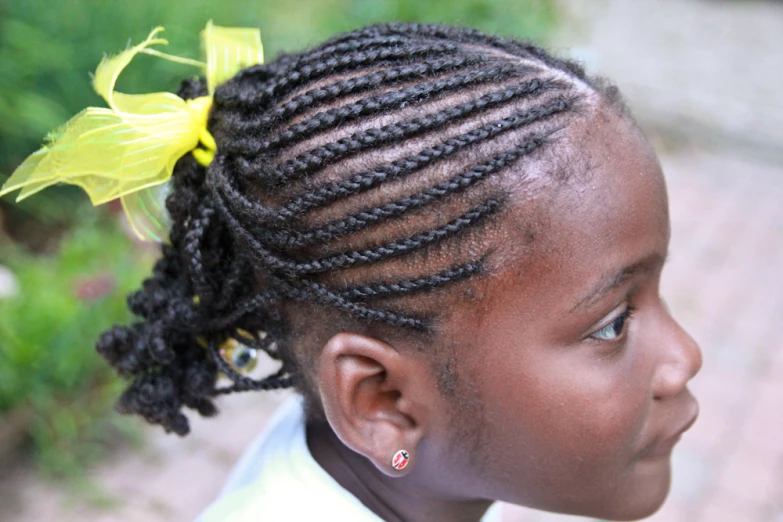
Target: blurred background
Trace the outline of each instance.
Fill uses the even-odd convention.
[[[702,404],[701,418],[675,451],[672,495],[653,521],[783,522],[783,341],[778,331],[783,321],[783,72],[783,2],[757,0],[219,0],[105,2],[94,0],[0,0],[0,183],[27,155],[39,148],[43,136],[88,105],[103,105],[90,86],[90,75],[105,52],[114,53],[144,38],[153,26],[164,25],[172,54],[197,57],[199,32],[210,18],[218,25],[260,26],[268,59],[283,51],[301,49],[331,35],[374,22],[398,20],[454,23],[540,42],[616,81],[659,153],[669,184],[673,231],[670,261],[664,273],[663,292],[674,313],[701,344],[705,363],[692,388]],[[123,298],[147,275],[157,250],[133,242],[115,207],[93,208],[78,189],[58,186],[17,205],[11,195],[0,200],[0,521],[190,521],[215,497],[236,459],[287,394],[252,394],[221,399],[222,415],[210,422],[193,417],[192,434],[183,440],[143,426],[139,420],[118,417],[111,409],[121,387],[92,348],[99,333],[115,323],[130,321]],[[120,82],[123,92],[171,91],[192,69],[142,56],[132,64]],[[574,521],[581,520],[504,505],[506,522]]]

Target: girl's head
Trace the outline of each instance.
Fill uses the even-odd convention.
[[[173,221],[169,242],[151,278],[128,301],[141,322],[104,333],[97,348],[120,373],[133,379],[119,406],[181,435],[189,430],[182,406],[211,416],[216,394],[296,386],[305,397],[311,422],[328,425],[346,446],[369,459],[379,470],[419,486],[421,494],[461,499],[497,499],[539,508],[615,519],[644,517],[663,503],[669,484],[669,453],[676,437],[696,415],[696,406],[685,385],[701,365],[698,347],[669,315],[657,289],[670,238],[666,191],[656,156],[623,107],[615,89],[535,47],[469,30],[427,25],[390,24],[345,34],[312,50],[244,70],[216,90],[208,127],[217,141],[218,155],[207,169],[186,155],[177,164],[167,205]],[[263,351],[281,363],[280,371],[259,381],[243,376],[225,356],[233,339]],[[409,451],[412,464],[400,472],[391,468],[391,457],[399,448]],[[199,81],[188,81],[179,94],[190,99],[205,93]],[[218,388],[219,371],[233,382]]]

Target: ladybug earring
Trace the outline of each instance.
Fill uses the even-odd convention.
[[[403,470],[408,464],[410,459],[409,454],[406,450],[398,450],[394,455],[391,462],[392,467],[396,470]]]

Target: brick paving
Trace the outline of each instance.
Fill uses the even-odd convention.
[[[783,67],[783,52],[775,51],[773,42],[778,41],[783,25],[783,2],[776,0],[733,1],[699,0],[600,0],[594,1],[556,0],[565,16],[560,25],[556,39],[559,47],[566,49],[583,60],[591,71],[600,73],[616,81],[636,114],[648,128],[652,125],[681,136],[693,136],[734,147],[746,145],[769,156],[783,159],[783,99],[778,93]]]
[[[673,490],[668,501],[649,521],[664,522],[783,522],[783,343],[778,332],[783,316],[783,167],[738,156],[688,149],[665,153],[662,160],[669,184],[673,228],[670,260],[664,272],[662,291],[674,313],[702,346],[705,366],[691,387],[702,405],[700,419],[675,450]],[[137,522],[190,521],[215,497],[238,455],[263,427],[269,415],[287,393],[238,395],[222,402],[223,414],[215,421],[194,419],[192,435],[183,440],[151,429],[144,449],[123,452],[90,472],[90,479],[100,488],[101,508],[50,483],[38,480],[30,471],[21,470],[0,479],[0,519],[22,522],[57,521]],[[587,519],[543,513],[505,505],[505,522],[563,522]]]

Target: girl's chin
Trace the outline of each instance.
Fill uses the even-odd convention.
[[[658,511],[664,503],[668,495],[671,483],[671,467],[670,456],[640,461],[636,464],[636,476],[630,489],[617,500],[623,500],[622,505],[616,506],[612,513],[600,515],[604,519],[616,521],[636,520],[648,517]]]
[[[632,477],[626,477],[618,491],[610,495],[601,503],[592,505],[572,506],[562,513],[611,521],[632,521],[642,519],[650,516],[659,510],[664,503],[668,495],[671,482],[671,466],[669,457],[661,457],[636,462]]]

